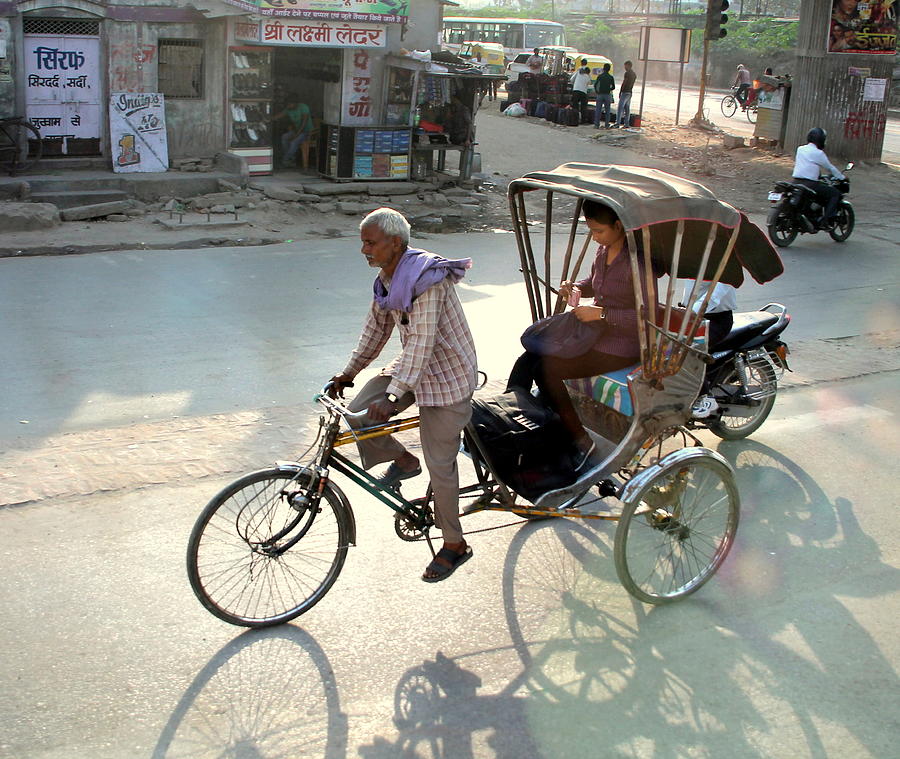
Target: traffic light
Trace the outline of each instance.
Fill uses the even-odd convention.
[[[705,33],[706,39],[713,41],[720,39],[726,36],[727,30],[723,28],[729,18],[725,12],[729,6],[729,0],[708,0],[708,4]]]

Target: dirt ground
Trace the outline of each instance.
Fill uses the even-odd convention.
[[[598,157],[579,155],[566,160],[585,160],[598,163],[629,163],[654,166],[707,186],[721,199],[749,214],[765,214],[768,210],[767,194],[777,180],[790,178],[794,156],[781,154],[773,147],[763,146],[726,149],[723,144],[726,132],[682,124],[676,126],[671,118],[645,110],[645,117],[640,130],[594,130],[589,124],[574,128],[559,127],[534,118],[519,119],[535,130],[551,130],[553,137],[548,142],[538,131],[542,157],[551,152],[551,146],[559,140],[558,133],[564,131],[596,147]],[[858,220],[869,212],[875,216],[883,206],[885,198],[900,197],[900,167],[881,163],[876,165],[858,164],[852,169],[850,199],[856,208]],[[486,225],[508,222],[508,211],[504,197],[492,204],[493,218],[481,220]],[[488,112],[481,117],[479,136],[490,131],[488,123],[505,118]],[[514,176],[500,169],[492,179],[498,180],[498,191]],[[491,154],[491,168],[504,163]],[[540,160],[532,154],[532,162]]]

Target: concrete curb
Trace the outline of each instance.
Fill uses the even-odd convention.
[[[36,245],[28,247],[18,247],[0,248],[0,258],[5,258],[62,255],[80,255],[92,253],[111,252],[130,250],[168,250],[193,249],[209,247],[248,247],[284,243],[286,238],[262,238],[256,237],[228,238],[218,237],[189,238],[184,240],[171,240],[152,243],[132,242],[125,242],[113,244],[96,243],[88,245],[59,244],[55,245]]]

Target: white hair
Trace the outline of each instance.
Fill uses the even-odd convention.
[[[400,237],[403,244],[408,244],[410,233],[410,225],[407,219],[399,212],[391,208],[383,207],[370,212],[362,220],[359,226],[360,230],[367,226],[374,225],[380,228],[385,235]]]

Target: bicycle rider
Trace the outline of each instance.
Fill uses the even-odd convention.
[[[738,88],[735,95],[742,108],[746,105],[751,85],[751,78],[750,71],[742,64],[738,64],[736,74],[732,86]]]
[[[443,546],[421,576],[426,583],[444,580],[473,555],[464,538],[459,517],[459,480],[457,461],[461,432],[471,418],[471,401],[477,378],[475,345],[454,286],[471,265],[471,259],[450,260],[408,246],[410,226],[404,215],[390,208],[380,208],[365,216],[359,226],[363,254],[371,267],[380,269],[374,283],[374,297],[358,343],[343,371],[331,378],[333,393],[343,397],[343,388],[378,356],[397,325],[402,348],[400,355],[364,386],[347,406],[352,412],[367,409],[367,420],[353,423],[354,427],[383,422],[416,402],[419,410],[421,446],[433,489],[436,526],[442,531]],[[378,463],[391,462],[378,481],[384,487],[397,487],[400,481],[422,474],[419,460],[392,436],[382,436],[357,442],[363,467],[367,469]]]
[[[827,135],[824,129],[816,127],[809,131],[806,144],[797,148],[792,176],[794,182],[805,186],[814,192],[824,209],[822,216],[818,223],[820,229],[827,227],[835,215],[840,201],[841,194],[838,189],[820,180],[820,174],[827,173],[839,179],[846,179],[845,175],[832,165],[824,151]]]

